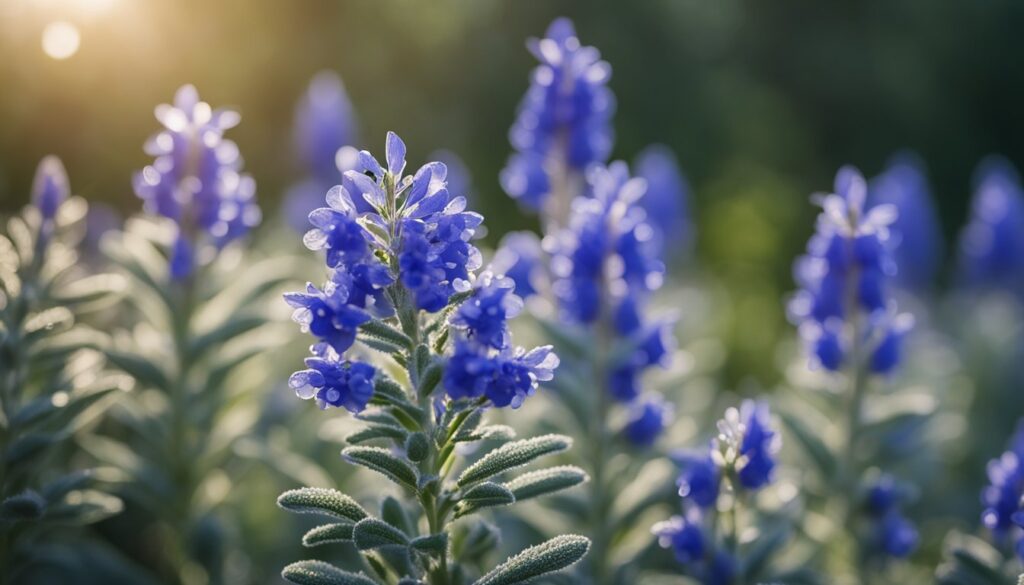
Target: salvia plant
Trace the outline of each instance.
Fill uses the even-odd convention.
[[[760,503],[759,493],[775,481],[778,451],[781,447],[781,437],[775,428],[767,403],[747,399],[739,409],[730,407],[718,425],[718,434],[705,449],[678,452],[675,456],[682,470],[677,483],[681,500],[681,513],[655,525],[652,530],[660,546],[671,551],[682,572],[706,585],[771,582],[807,582],[809,576],[805,567],[789,567],[775,562],[779,552],[787,545],[792,532],[790,513],[783,507],[770,509]]]
[[[947,562],[940,566],[937,573],[937,582],[943,585],[962,585],[971,583],[1012,584],[1017,583],[1017,577],[1024,573],[1024,509],[1021,502],[1024,495],[1024,424],[1020,424],[1010,440],[1009,448],[999,457],[990,461],[986,468],[988,482],[981,492],[982,511],[980,517],[986,538],[954,533],[947,540]]]
[[[130,330],[114,332],[104,350],[109,361],[135,379],[138,391],[112,411],[114,423],[110,437],[94,437],[85,446],[99,458],[122,469],[130,478],[123,487],[123,496],[146,514],[142,530],[157,533],[159,556],[148,563],[167,581],[224,583],[224,563],[231,522],[222,511],[238,467],[234,451],[260,412],[245,400],[244,365],[278,343],[266,327],[269,318],[260,301],[289,281],[291,270],[287,257],[258,261],[243,248],[242,239],[260,220],[253,179],[241,172],[242,162],[236,145],[223,135],[241,119],[235,111],[211,108],[190,85],[178,90],[173,105],[159,105],[155,115],[165,127],[145,144],[154,161],[135,176],[135,190],[148,214],[129,221],[124,231],[112,234],[103,242],[106,253],[130,283]]]
[[[559,18],[549,28],[545,39],[530,41],[529,48],[541,60],[510,135],[516,151],[501,177],[507,192],[528,208],[540,212],[547,230],[542,244],[529,232],[507,235],[494,261],[514,282],[519,296],[544,298],[556,308],[552,315],[534,314],[545,336],[556,341],[563,358],[559,377],[551,385],[565,415],[558,427],[585,441],[575,458],[591,477],[585,502],[560,506],[575,522],[586,527],[594,548],[578,574],[584,583],[628,583],[637,577],[635,534],[649,531],[637,518],[671,494],[671,484],[648,486],[649,494],[623,506],[616,496],[632,488],[645,465],[656,457],[655,442],[672,420],[673,408],[659,393],[645,389],[642,378],[649,368],[666,365],[674,351],[673,320],[668,316],[653,316],[649,308],[652,295],[662,284],[665,268],[661,257],[670,237],[681,238],[683,182],[671,156],[658,149],[641,156],[641,165],[653,180],[649,200],[647,180],[631,176],[626,163],[619,161],[604,165],[612,144],[611,116],[615,100],[606,85],[611,70],[593,47],[582,47],[569,20]],[[665,214],[656,226],[649,223],[645,209]]]
[[[827,575],[857,574],[859,582],[868,583],[880,578],[892,561],[910,556],[918,545],[918,531],[903,511],[916,490],[876,466],[906,452],[887,451],[899,443],[892,439],[909,435],[929,413],[907,413],[890,394],[880,395],[876,390],[890,378],[903,359],[903,342],[912,324],[911,316],[899,312],[888,288],[897,268],[891,252],[889,227],[897,217],[897,209],[889,203],[866,208],[867,185],[859,172],[852,167],[843,167],[836,175],[835,192],[813,197],[822,209],[806,255],[797,261],[794,273],[801,288],[788,305],[791,318],[797,323],[813,367],[825,374],[819,381],[827,387],[785,412],[783,418],[796,440],[802,444],[820,476],[819,492],[804,486],[811,505],[819,505],[833,524],[831,532],[848,544],[830,547],[833,558],[822,559]]]
[[[97,332],[83,322],[119,296],[124,280],[109,274],[86,275],[78,263],[77,246],[84,235],[85,201],[70,195],[68,179],[59,159],[47,156],[38,166],[30,204],[21,215],[9,218],[5,235],[0,235],[0,583],[48,582],[87,567],[91,555],[99,555],[76,527],[94,523],[122,510],[122,500],[109,493],[110,482],[119,480],[116,471],[89,467],[81,452],[69,446],[94,430],[96,419],[113,397],[127,389],[131,382],[106,370],[104,358],[95,348]]]
[[[406,146],[396,134],[387,134],[385,166],[366,151],[359,152],[359,170],[346,171],[343,182],[326,193],[327,206],[309,213],[311,228],[303,239],[308,248],[323,252],[328,271],[327,283],[285,296],[297,322],[315,338],[305,369],[295,372],[288,383],[300,398],[314,400],[320,408],[345,408],[365,425],[349,437],[341,456],[350,463],[372,470],[395,485],[395,493],[377,499],[379,507],[369,509],[352,497],[320,485],[282,493],[277,503],[288,511],[318,514],[330,521],[309,531],[302,539],[306,547],[351,543],[361,553],[359,565],[342,568],[320,561],[300,561],[283,569],[284,579],[303,584],[429,583],[433,585],[519,583],[568,567],[586,555],[590,541],[582,536],[562,535],[527,549],[488,571],[486,554],[495,542],[494,527],[473,517],[484,511],[570,488],[586,481],[587,475],[577,467],[559,466],[518,473],[513,470],[570,447],[571,438],[549,434],[515,441],[512,429],[483,422],[488,409],[518,407],[544,382],[551,381],[559,360],[548,345],[527,351],[512,344],[507,322],[523,307],[509,278],[481,269],[482,258],[472,239],[484,218],[466,209],[465,199],[447,190],[445,165],[433,161],[406,175]],[[479,456],[467,461],[467,445],[476,444]]]

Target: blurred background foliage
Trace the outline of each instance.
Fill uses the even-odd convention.
[[[1024,5],[1010,0],[816,2],[809,0],[654,0],[642,2],[480,2],[464,0],[378,2],[326,0],[279,2],[171,0],[6,0],[0,10],[0,211],[11,212],[25,201],[33,167],[42,155],[54,152],[66,162],[75,192],[128,216],[140,207],[130,188],[131,172],[147,164],[141,145],[153,130],[152,105],[165,102],[182,83],[195,83],[209,102],[239,107],[245,120],[233,135],[259,185],[259,196],[270,224],[283,191],[301,175],[290,140],[294,105],[317,70],[332,69],[342,75],[358,115],[360,147],[378,143],[386,130],[399,130],[412,146],[415,161],[437,148],[450,148],[465,159],[493,241],[506,231],[531,225],[499,187],[496,177],[510,151],[506,135],[534,62],[523,46],[524,38],[540,35],[554,16],[572,16],[584,43],[596,46],[613,66],[612,88],[618,99],[614,157],[629,160],[648,143],[662,142],[674,149],[693,186],[697,264],[718,283],[723,302],[722,336],[731,349],[724,373],[730,385],[750,378],[768,386],[780,378],[772,348],[780,337],[791,335],[778,301],[792,287],[791,260],[802,248],[813,223],[808,193],[829,187],[835,168],[849,161],[873,176],[893,152],[906,147],[918,151],[926,163],[948,240],[966,217],[972,169],[982,156],[997,151],[1016,161],[1024,159],[1024,117],[1017,114],[1024,95],[1024,70],[1017,65],[1024,48]],[[46,56],[39,42],[45,25],[65,19],[81,31],[80,49],[64,61]]]

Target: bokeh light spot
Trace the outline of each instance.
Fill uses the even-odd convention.
[[[61,60],[71,57],[78,51],[80,44],[80,33],[74,25],[64,21],[57,21],[47,25],[42,34],[42,46],[45,53],[54,59]]]

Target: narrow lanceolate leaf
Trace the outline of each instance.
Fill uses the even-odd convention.
[[[167,390],[171,387],[167,377],[163,370],[155,364],[143,357],[131,353],[108,349],[104,352],[110,363],[136,379],[144,385]]]
[[[345,522],[322,525],[309,530],[302,538],[302,544],[307,547],[313,547],[321,545],[351,541],[353,537],[354,524]]]
[[[419,392],[420,396],[427,396],[431,395],[438,385],[442,378],[443,368],[439,363],[435,362],[429,364],[422,373],[419,383]]]
[[[384,475],[396,483],[413,489],[417,488],[417,475],[412,466],[391,454],[388,450],[382,448],[368,447],[350,447],[342,450],[342,456],[349,462],[366,467]]]
[[[447,553],[447,545],[448,539],[446,533],[439,533],[419,537],[412,539],[409,547],[420,552],[436,556],[440,556]]]
[[[429,440],[425,434],[421,432],[416,432],[409,435],[405,443],[405,447],[407,456],[411,461],[418,462],[426,458],[429,452]]]
[[[514,439],[516,435],[515,431],[511,427],[504,425],[487,425],[477,428],[472,432],[458,435],[455,440],[457,442],[471,442],[487,440],[504,441]]]
[[[485,482],[474,486],[465,493],[456,508],[455,513],[456,518],[473,513],[485,508],[508,505],[516,501],[514,495],[508,488],[492,482]]]
[[[359,330],[364,336],[368,336],[373,338],[407,350],[412,349],[413,345],[409,337],[402,332],[379,320],[374,319],[360,326]]]
[[[552,493],[578,485],[588,480],[588,475],[580,468],[573,466],[560,466],[527,473],[504,484],[512,493],[517,501],[525,500]]]
[[[369,516],[354,499],[336,490],[321,488],[306,487],[285,492],[277,500],[278,505],[287,510],[298,513],[322,514],[357,522]]]
[[[805,450],[817,466],[821,474],[826,478],[834,477],[838,467],[835,455],[821,439],[818,433],[813,432],[800,418],[785,411],[780,411],[779,414],[782,421]]]
[[[405,546],[409,544],[409,539],[401,530],[379,519],[373,518],[365,518],[355,525],[353,531],[353,539],[358,549],[363,551],[376,549],[387,546]]]
[[[374,581],[364,575],[347,572],[322,561],[307,560],[288,565],[282,572],[282,577],[289,582],[299,585],[378,585]]]
[[[511,585],[527,582],[534,578],[566,568],[578,562],[588,551],[590,542],[586,537],[575,535],[562,535],[551,539],[539,545],[531,547],[512,557],[476,581],[474,585]]]
[[[404,441],[408,432],[403,428],[391,425],[373,425],[355,432],[346,437],[346,442],[353,444],[358,444],[372,440],[379,439],[393,439],[399,441]]]
[[[389,403],[394,404],[407,402],[408,398],[400,385],[390,378],[384,375],[378,375],[375,380],[374,385],[374,398],[386,400]]]
[[[204,332],[195,337],[188,345],[188,352],[193,359],[202,357],[210,350],[245,333],[263,325],[267,322],[265,318],[259,316],[242,314],[231,318],[209,331]]]
[[[473,483],[485,480],[493,476],[528,463],[542,456],[566,450],[571,446],[572,442],[571,438],[565,436],[551,434],[505,444],[487,454],[464,471],[457,481],[458,487],[464,487]]]
[[[27,490],[23,492],[7,498],[0,505],[0,518],[7,520],[33,520],[42,516],[46,508],[46,502],[42,496],[33,490]]]

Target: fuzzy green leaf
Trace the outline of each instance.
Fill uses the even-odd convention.
[[[413,524],[410,520],[402,503],[388,494],[381,503],[381,519],[397,528],[408,535],[414,532]]]
[[[156,364],[141,356],[113,349],[107,349],[104,353],[111,364],[133,377],[144,385],[161,389],[166,391],[170,389],[168,378],[164,371]]]
[[[407,350],[411,350],[413,346],[411,339],[402,332],[380,320],[375,319],[367,322],[359,327],[360,333],[364,334],[364,341],[366,336],[385,343]]]
[[[376,585],[376,582],[362,574],[358,574],[347,572],[325,562],[312,560],[307,560],[294,563],[284,568],[281,575],[285,580],[298,585]]]
[[[560,466],[527,473],[504,484],[512,493],[517,501],[525,500],[567,489],[585,482],[589,479],[587,474],[580,468],[573,466]]]
[[[819,438],[819,434],[815,433],[799,418],[785,411],[780,411],[779,415],[782,421],[814,462],[818,468],[823,477],[828,478],[834,477],[838,467],[835,455],[823,441]]]
[[[455,440],[457,442],[471,442],[487,440],[506,441],[516,438],[516,434],[515,430],[508,426],[504,425],[485,425],[487,426],[479,427],[472,432],[466,433],[460,433]]]
[[[416,432],[409,435],[405,443],[406,454],[411,461],[417,462],[422,461],[428,455],[429,447],[429,440],[425,434],[421,432]]]
[[[217,347],[245,333],[265,324],[267,320],[259,315],[236,315],[211,330],[200,334],[194,337],[188,346],[189,356],[194,360],[202,357],[213,348]]]
[[[277,500],[279,506],[292,512],[306,514],[320,514],[349,520],[353,522],[357,522],[369,516],[354,499],[336,490],[323,488],[304,487],[283,493]]]
[[[428,365],[421,374],[418,391],[421,396],[428,396],[432,394],[437,387],[441,380],[443,372],[443,367],[438,362],[433,362]]]
[[[7,520],[34,520],[40,518],[43,514],[46,508],[46,502],[42,496],[33,490],[27,490],[23,492],[7,498],[0,505],[0,517]]]
[[[566,568],[576,563],[588,552],[590,545],[589,539],[576,535],[562,535],[551,539],[539,545],[531,547],[512,557],[476,581],[474,585],[511,585],[527,582],[537,577]]]
[[[409,547],[423,553],[436,556],[446,555],[448,538],[446,533],[439,533],[418,537],[411,540]]]
[[[408,432],[400,427],[392,425],[375,424],[355,432],[346,437],[346,442],[352,444],[359,444],[367,441],[379,439],[393,439],[397,441],[404,441]]]
[[[507,487],[491,482],[483,482],[472,487],[464,494],[455,511],[456,518],[471,514],[485,508],[508,505],[517,501],[514,495]]]
[[[382,520],[374,518],[365,518],[355,525],[353,531],[353,539],[357,548],[362,551],[371,550],[388,546],[405,546],[409,544],[409,539],[402,531]]]
[[[302,544],[307,547],[313,547],[321,545],[351,541],[353,537],[353,532],[354,524],[345,522],[346,523],[335,523],[318,526],[306,532],[302,539]]]
[[[415,490],[417,486],[417,475],[415,470],[406,462],[394,456],[387,449],[371,447],[348,447],[341,452],[342,456],[351,463],[361,465],[384,475],[395,482]]]
[[[551,434],[505,444],[490,452],[468,468],[461,474],[457,481],[458,487],[464,487],[476,482],[482,481],[500,473],[525,465],[542,456],[566,450],[572,445],[572,439],[565,436]]]

